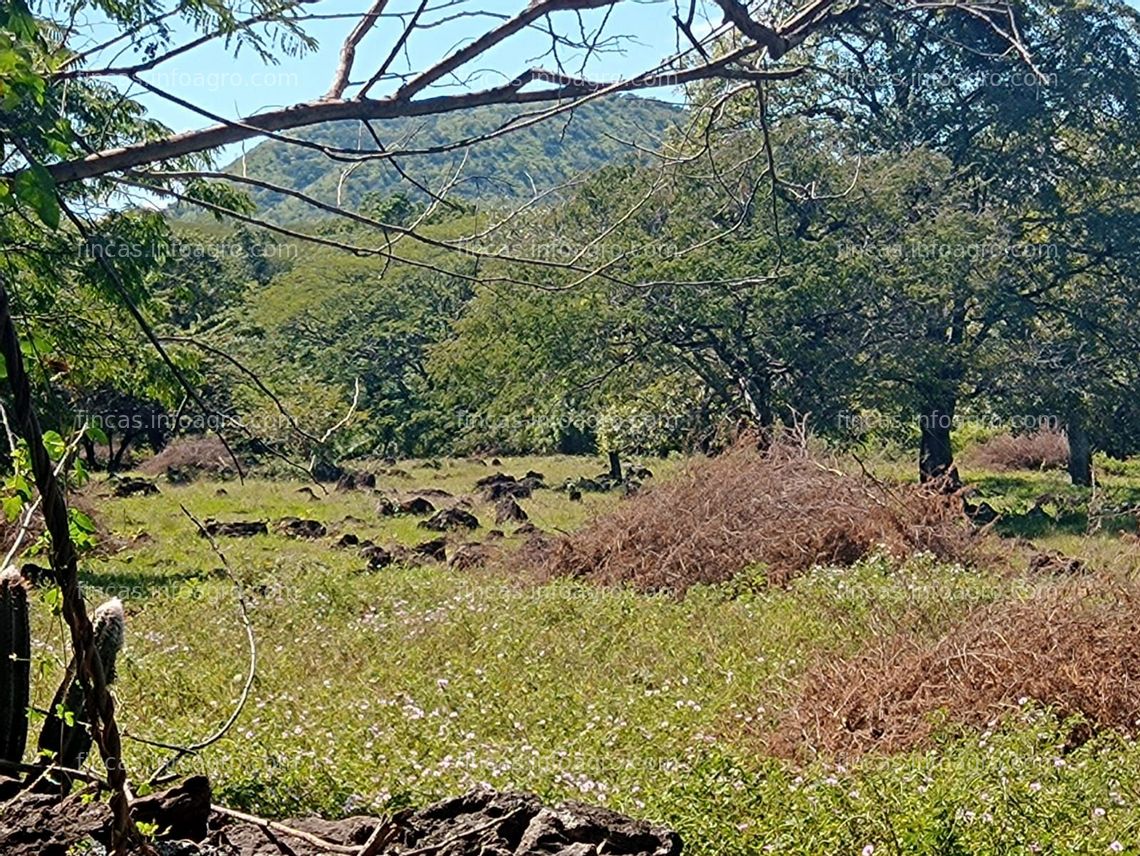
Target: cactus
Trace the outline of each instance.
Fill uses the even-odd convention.
[[[22,761],[27,739],[30,680],[30,639],[28,597],[24,580],[16,570],[9,569],[0,573],[0,667],[0,760],[14,764]]]
[[[39,738],[38,747],[42,764],[54,763],[65,768],[76,769],[83,763],[91,747],[93,738],[86,720],[86,703],[85,690],[75,676],[76,670],[73,661],[53,699],[50,711]],[[98,607],[93,616],[94,639],[107,684],[114,681],[117,656],[123,645],[125,624],[123,606],[117,597]],[[67,790],[70,786],[70,780],[62,774],[59,778],[49,779],[49,783]]]

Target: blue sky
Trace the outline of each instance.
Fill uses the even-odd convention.
[[[330,84],[343,38],[355,22],[350,19],[306,23],[306,31],[320,42],[319,48],[299,58],[280,55],[279,65],[267,66],[248,48],[236,54],[219,40],[175,58],[142,76],[145,80],[208,111],[231,118],[322,96]],[[676,50],[672,0],[646,2],[624,2],[614,7],[604,29],[607,35],[623,37],[618,51],[595,54],[586,67],[587,76],[607,81],[641,72]],[[448,81],[450,91],[500,84],[533,65],[554,69],[552,57],[538,58],[549,46],[549,38],[540,32],[526,31],[498,46],[472,65],[475,77],[466,82]],[[420,70],[499,23],[490,17],[467,17],[414,34],[408,45],[411,69]],[[400,31],[397,19],[382,19],[358,49],[353,80],[362,78],[380,63]],[[145,93],[136,87],[131,92],[148,105],[154,117],[177,131],[210,125],[209,120],[169,101]],[[318,14],[362,13],[369,6],[368,0],[326,0],[307,8]],[[513,15],[523,8],[518,0],[473,1],[469,9]],[[556,26],[577,32],[578,18],[570,12],[555,15]],[[412,0],[393,0],[389,12],[411,11],[417,4]],[[583,13],[588,32],[601,23],[603,12]],[[580,58],[561,54],[567,71],[578,73]],[[181,27],[173,43],[181,43],[193,35],[189,27]],[[409,61],[401,56],[392,69],[407,72]],[[96,31],[98,41],[114,32],[104,25]],[[130,63],[137,58],[125,54],[113,60],[118,64]],[[677,93],[664,90],[652,93],[661,98],[675,98]],[[455,8],[436,12],[434,19],[455,12]],[[384,96],[384,85],[379,85],[370,94]]]

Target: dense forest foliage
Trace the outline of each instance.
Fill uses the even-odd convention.
[[[358,454],[431,455],[486,451],[658,451],[715,447],[742,426],[767,426],[807,416],[817,432],[846,444],[893,442],[917,445],[924,477],[952,466],[951,430],[1066,429],[1074,449],[1073,478],[1087,482],[1090,452],[1136,453],[1140,411],[1137,158],[1140,73],[1140,18],[1129,5],[1102,1],[1027,3],[1021,26],[1034,64],[1008,50],[986,22],[966,16],[855,18],[848,37],[814,51],[818,74],[760,87],[705,83],[695,102],[713,106],[683,114],[666,105],[625,97],[476,149],[463,175],[488,178],[436,200],[430,192],[390,193],[384,168],[366,163],[346,180],[343,203],[357,219],[328,218],[303,199],[231,193],[224,203],[242,217],[192,223],[135,210],[107,220],[106,247],[123,241],[109,230],[135,230],[162,249],[138,263],[138,297],[186,377],[205,388],[215,422],[247,428],[259,447],[333,460]],[[154,355],[120,328],[90,360],[86,333],[43,318],[44,351],[67,358],[63,383],[82,412],[174,413],[189,431],[209,429]],[[269,142],[252,151],[243,166],[328,202],[345,173]],[[310,241],[250,225],[257,202],[296,221]],[[427,142],[458,133],[425,121],[415,131]],[[534,203],[516,211],[522,175],[534,179]],[[148,439],[159,446],[178,428],[169,420]],[[361,132],[343,123],[324,132],[331,140]],[[100,282],[90,264],[75,270],[77,281]],[[541,190],[576,177],[549,199]]]

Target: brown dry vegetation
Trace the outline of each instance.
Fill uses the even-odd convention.
[[[1063,469],[1068,465],[1069,449],[1066,435],[1059,431],[1042,430],[1033,433],[1017,434],[1001,434],[986,441],[969,450],[964,456],[965,460],[974,467],[1001,471]]]
[[[217,436],[213,435],[176,437],[161,451],[138,466],[140,472],[153,476],[160,475],[172,470],[191,476],[203,474],[226,475],[234,473],[234,466],[230,454]]]
[[[992,539],[975,529],[962,514],[961,499],[912,485],[889,487],[868,477],[843,471],[834,461],[811,455],[799,444],[780,442],[764,455],[744,445],[717,457],[693,462],[682,473],[625,501],[618,509],[552,545],[537,561],[541,573],[548,576],[575,576],[610,585],[629,585],[638,589],[683,592],[695,584],[724,582],[751,565],[765,565],[771,582],[781,583],[816,564],[849,565],[880,548],[899,558],[926,551],[943,560],[968,563],[995,552]]]
[[[1089,726],[1134,732],[1140,712],[1140,585],[1110,585],[1100,582],[1101,591],[1075,585],[1037,594],[1024,601],[999,603],[976,612],[934,642],[906,635],[882,639],[858,655],[847,659],[822,661],[805,674],[798,696],[766,742],[773,754],[801,759],[818,754],[835,759],[852,759],[868,752],[899,752],[922,746],[943,726],[983,727],[1021,707],[1028,700],[1050,706],[1063,716],[1081,714]]]

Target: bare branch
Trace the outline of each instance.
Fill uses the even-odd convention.
[[[357,47],[361,41],[374,26],[387,4],[388,0],[374,0],[372,5],[344,41],[341,50],[339,64],[331,86],[325,97],[329,100],[337,100],[341,99],[348,84],[354,61]]]

